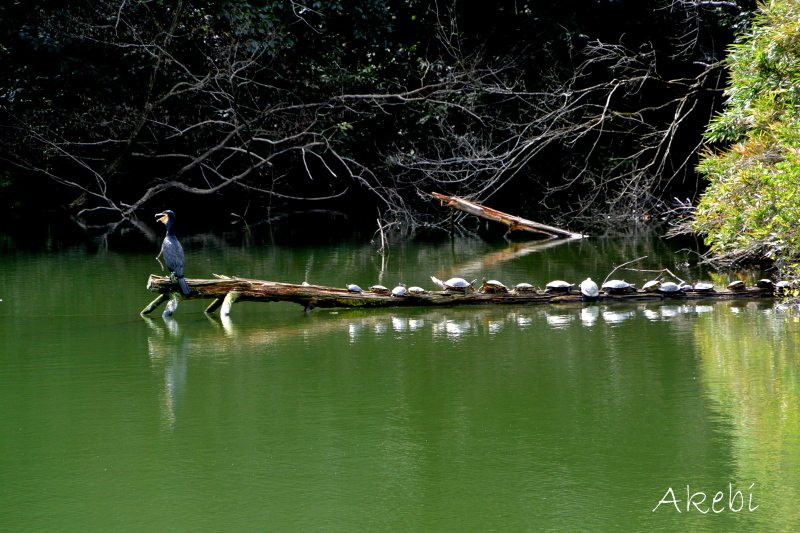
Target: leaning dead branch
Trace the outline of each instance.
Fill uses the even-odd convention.
[[[572,239],[581,239],[589,236],[576,233],[528,220],[517,216],[511,215],[465,199],[455,196],[448,196],[434,192],[430,194],[452,208],[460,210],[469,214],[500,223],[504,225],[508,228],[508,232],[519,230],[548,235],[552,238],[564,237]]]

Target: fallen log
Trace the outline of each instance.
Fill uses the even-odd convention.
[[[172,314],[181,300],[208,299],[214,300],[204,312],[211,313],[219,309],[221,316],[228,316],[234,303],[245,301],[274,302],[292,302],[303,306],[306,312],[318,307],[374,308],[431,306],[446,307],[469,305],[543,304],[578,303],[582,301],[581,293],[561,293],[540,291],[497,293],[442,291],[430,291],[423,294],[400,297],[368,291],[354,292],[341,288],[313,285],[302,285],[224,276],[220,276],[216,279],[187,279],[191,292],[186,297],[180,294],[176,285],[167,277],[151,275],[146,288],[159,296],[140,312],[143,316],[151,313],[163,303],[169,301],[165,314]],[[774,289],[748,288],[740,291],[721,290],[709,292],[701,291],[681,291],[674,293],[663,293],[638,291],[620,294],[600,295],[599,302],[659,301],[663,299],[676,300],[759,298],[774,296]]]
[[[448,196],[434,192],[430,194],[445,203],[451,207],[482,218],[498,222],[507,226],[509,231],[520,230],[544,234],[554,238],[562,237],[572,239],[578,239],[587,238],[587,235],[580,234],[528,220],[523,218],[508,214],[456,196]]]

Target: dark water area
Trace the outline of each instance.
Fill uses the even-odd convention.
[[[138,313],[154,296],[144,288],[150,273],[162,273],[155,259],[163,229],[152,225],[103,237],[63,238],[70,228],[51,228],[50,233],[0,236],[0,480],[0,531],[265,531],[796,531],[800,525],[800,323],[766,301],[656,302],[436,309],[316,310],[307,316],[297,304],[240,302],[227,319],[203,314],[207,301],[184,301],[172,318],[141,318]],[[496,278],[508,284],[526,281],[540,286],[553,279],[603,279],[615,265],[647,255],[635,267],[644,270],[667,268],[688,281],[703,279],[722,286],[737,275],[703,270],[688,245],[634,233],[562,243],[468,238],[428,238],[393,242],[384,256],[369,232],[334,236],[337,226],[330,222],[325,240],[304,240],[305,228],[234,227],[224,233],[179,234],[187,255],[187,277],[208,278],[214,273],[278,281],[339,286],[408,283],[433,289],[429,275]],[[642,283],[651,273],[619,271],[627,281]],[[751,282],[764,273],[739,273]]]

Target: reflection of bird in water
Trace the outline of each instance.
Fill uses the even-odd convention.
[[[192,341],[189,337],[181,334],[179,323],[172,318],[168,316],[160,320],[145,319],[152,331],[148,339],[148,351],[153,368],[164,372],[164,384],[161,396],[162,416],[167,428],[174,429],[177,425],[180,404],[187,388],[187,370],[188,362],[187,353]]]
[[[184,278],[185,259],[182,247],[174,233],[172,228],[175,220],[175,215],[170,209],[156,215],[157,221],[164,223],[166,227],[166,235],[163,242],[160,255],[163,256],[166,266],[171,274],[171,278],[179,284],[182,293],[186,295],[190,294],[190,290]]]
[[[166,360],[166,364],[164,368],[163,413],[164,418],[170,429],[174,428],[177,422],[179,403],[185,392],[187,387],[187,351],[190,341],[188,337],[184,337],[180,345],[175,344],[169,347],[168,351],[172,352]]]

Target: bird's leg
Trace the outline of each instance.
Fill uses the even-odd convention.
[[[179,285],[179,282],[177,277],[174,272],[170,272],[169,277],[171,283],[175,285]]]

